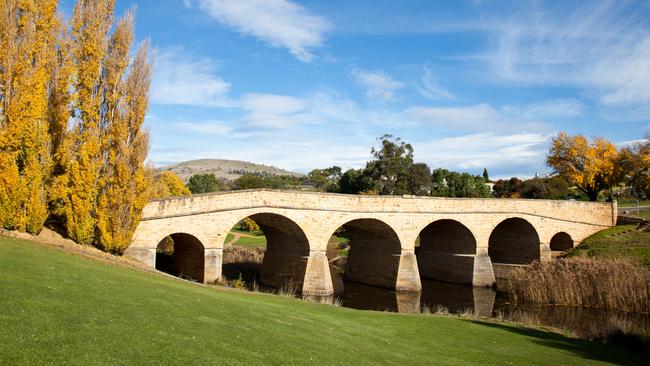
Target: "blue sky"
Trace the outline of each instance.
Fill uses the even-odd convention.
[[[150,109],[147,120],[151,135],[150,161],[156,165],[201,158],[245,159],[301,172],[337,164],[345,169],[365,166],[377,137],[389,132],[413,144],[416,162],[479,174],[485,166],[493,177],[530,176],[549,172],[544,162],[550,138],[560,130],[608,138],[621,145],[643,138],[650,130],[650,3],[642,1],[385,1],[196,0],[116,1],[117,16],[136,5],[137,39],[149,38],[157,51]],[[63,9],[68,13],[73,1],[64,0]]]

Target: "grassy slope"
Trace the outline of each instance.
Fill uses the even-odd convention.
[[[81,364],[116,363],[159,364],[287,364],[291,363],[334,364],[446,364],[457,365],[480,364],[592,364],[602,361],[617,363],[641,363],[626,351],[609,346],[566,338],[561,335],[512,326],[442,317],[404,315],[361,311],[307,303],[294,299],[210,288],[124,267],[83,258],[29,242],[0,238],[0,361],[4,364],[64,363]]]
[[[620,225],[599,232],[586,239],[578,246],[564,255],[570,257],[578,256],[600,258],[625,258],[639,261],[650,268],[650,232],[643,232],[634,230],[636,226],[632,225]]]

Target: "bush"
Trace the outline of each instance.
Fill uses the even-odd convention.
[[[239,226],[241,230],[251,232],[260,231],[260,228],[258,224],[253,220],[249,218],[246,218],[240,222]]]

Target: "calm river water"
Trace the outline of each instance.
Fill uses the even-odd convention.
[[[583,338],[596,338],[617,329],[623,330],[628,334],[650,336],[650,315],[580,307],[526,304],[516,305],[510,302],[507,295],[488,288],[467,286],[422,279],[422,291],[400,293],[387,289],[342,280],[341,272],[332,268],[335,298],[321,299],[328,302],[335,300],[345,307],[363,310],[383,311],[407,313],[430,312],[448,312],[453,314],[469,312],[484,317],[492,317],[524,323],[554,327]],[[229,279],[236,279],[241,275],[248,286],[256,280],[259,285],[259,264],[238,264],[224,265],[224,275]],[[257,290],[274,292],[276,289],[259,286]]]
[[[650,336],[650,318],[648,314],[631,313],[579,307],[542,305],[516,305],[509,303],[507,295],[488,288],[481,288],[422,279],[422,293],[399,293],[390,290],[347,281],[339,282],[337,299],[343,307],[368,310],[412,313],[434,311],[447,311],[453,314],[469,312],[486,317],[495,317],[525,323],[554,327],[582,337],[592,337],[605,334],[615,328],[623,329],[628,333]]]

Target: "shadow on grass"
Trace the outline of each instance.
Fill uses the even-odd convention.
[[[550,347],[567,351],[577,355],[585,359],[604,362],[621,365],[648,365],[649,359],[647,353],[635,352],[628,349],[613,345],[571,338],[555,333],[509,325],[482,321],[470,320],[471,322],[482,326],[494,328],[514,333],[527,338],[535,343],[546,347]],[[539,355],[542,359],[545,355]]]

